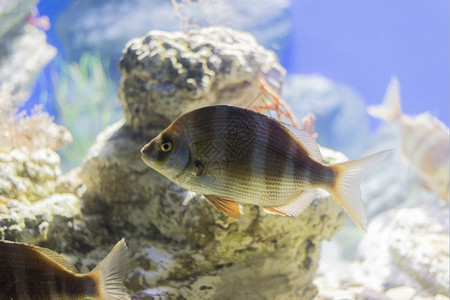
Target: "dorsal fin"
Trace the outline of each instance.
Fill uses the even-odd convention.
[[[29,246],[37,251],[38,251],[47,256],[51,259],[55,261],[57,263],[61,265],[65,268],[74,273],[78,273],[78,270],[63,257],[63,256],[52,250],[33,245],[27,245]]]
[[[309,133],[299,128],[277,121],[277,122],[287,130],[300,142],[303,147],[308,153],[311,158],[316,161],[320,163],[324,162],[323,161],[323,158],[318,145],[316,141],[309,135]]]
[[[400,119],[402,114],[401,109],[401,103],[400,86],[397,77],[393,76],[392,77],[389,83],[383,99],[382,104],[368,107],[367,111],[371,116],[389,121],[395,121]]]

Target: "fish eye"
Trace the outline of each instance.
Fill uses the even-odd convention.
[[[173,149],[171,148],[173,147],[171,142],[164,142],[166,143],[162,143],[161,146],[161,150],[165,152],[168,152]]]

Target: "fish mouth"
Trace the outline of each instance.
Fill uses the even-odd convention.
[[[154,161],[149,159],[148,158],[147,156],[143,155],[141,155],[141,158],[146,165],[152,168],[153,168],[154,164]]]
[[[142,149],[141,150],[141,158],[144,162],[144,163],[153,168],[154,165],[157,159],[157,151],[155,151],[155,146],[153,142],[152,141],[145,145],[144,145]]]

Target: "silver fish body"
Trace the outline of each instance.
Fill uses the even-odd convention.
[[[172,123],[169,127],[144,147],[141,151],[144,162],[180,186],[202,195],[219,210],[228,215],[235,217],[239,217],[238,203],[258,205],[273,213],[295,216],[300,213],[314,200],[316,188],[323,188],[337,195],[337,188],[346,168],[346,164],[331,166],[324,165],[317,143],[305,132],[250,110],[233,106],[219,105],[200,108],[185,114]],[[357,173],[361,176],[352,180],[353,194],[358,194],[352,205],[347,205],[347,200],[341,200],[344,207],[360,226],[364,228],[365,218],[361,203],[358,184],[364,174]],[[386,154],[382,153],[364,162],[362,169],[367,170],[367,162],[371,166]]]

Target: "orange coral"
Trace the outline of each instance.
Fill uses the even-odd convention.
[[[69,131],[64,127],[53,123],[53,118],[47,113],[42,111],[42,106],[36,106],[32,111],[31,116],[26,116],[24,111],[18,112],[12,103],[11,96],[3,90],[0,94],[0,147],[16,148],[25,147],[33,151],[42,148],[49,148],[54,150],[68,144],[72,141],[72,137]]]
[[[264,78],[258,77],[260,86],[259,85],[260,92],[250,104],[248,108],[261,113],[269,114],[275,113],[278,120],[283,122],[290,121],[295,127],[299,127],[299,123],[292,112],[289,106],[281,97],[278,92],[272,89]],[[301,129],[308,132],[313,139],[317,139],[318,134],[313,132],[314,128],[314,123],[315,119],[314,115],[311,113],[306,116],[301,121],[302,125]]]
[[[284,119],[290,120],[294,126],[299,127],[298,122],[294,115],[291,111],[289,105],[285,102],[284,102],[279,93],[272,89],[269,85],[266,80],[259,76],[260,92],[250,104],[249,108],[258,112],[270,114],[271,112],[275,112],[277,119],[281,121],[286,121]]]

